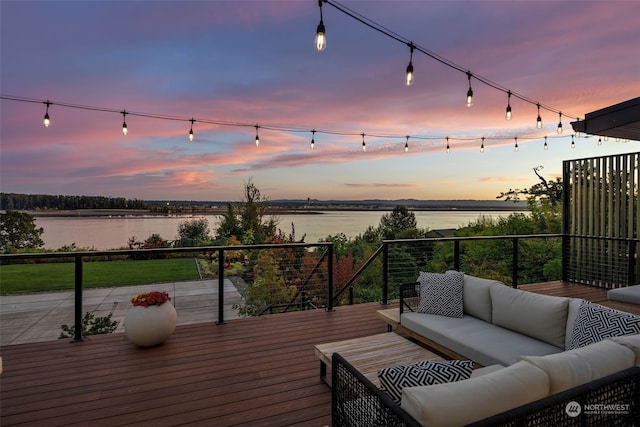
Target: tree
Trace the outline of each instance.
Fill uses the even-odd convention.
[[[385,214],[380,218],[379,229],[383,239],[394,239],[400,234],[409,230],[415,230],[417,227],[417,221],[414,213],[409,211],[406,206],[398,205],[393,210],[391,213]]]
[[[272,216],[268,216],[268,211],[269,203],[267,198],[263,196],[250,177],[247,183],[245,183],[243,201],[236,206],[228,202],[226,211],[217,230],[216,239],[221,240],[225,240],[234,236],[244,244],[261,244],[273,240],[276,236],[278,221]]]
[[[200,241],[205,241],[209,240],[209,225],[207,219],[202,218],[189,221],[185,221],[179,224],[178,229],[178,233],[180,241],[192,241],[196,243]]]
[[[553,207],[554,207],[562,202],[563,194],[563,183],[561,178],[557,177],[553,180],[549,181],[544,178],[540,173],[544,166],[538,166],[532,169],[541,182],[534,185],[528,189],[510,189],[505,192],[501,192],[496,198],[503,198],[507,201],[517,202],[520,198],[521,195],[526,195],[529,201],[529,202],[546,201]]]
[[[43,227],[36,227],[35,222],[35,218],[27,213],[15,211],[8,211],[4,214],[0,215],[0,250],[7,252],[14,250],[19,250],[31,248],[41,248],[44,244],[41,236],[44,231]]]

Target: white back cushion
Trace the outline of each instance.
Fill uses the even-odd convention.
[[[522,356],[521,360],[528,362],[544,370],[550,378],[550,394],[557,393],[634,366],[635,362],[635,354],[633,350],[609,340],[606,340],[580,348],[546,356]]]
[[[433,427],[456,426],[464,425],[534,401],[547,396],[549,391],[549,378],[543,370],[529,363],[521,361],[510,366],[488,374],[453,383],[416,387],[408,387],[403,389],[402,394],[401,407],[419,422],[426,426]]]
[[[494,285],[489,288],[492,300],[492,314],[493,324],[524,334],[563,349],[565,348],[566,329],[569,298],[541,295],[504,286]]]

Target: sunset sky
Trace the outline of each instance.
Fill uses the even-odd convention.
[[[327,49],[318,53],[313,43],[321,12],[317,1],[1,1],[1,95],[36,101],[1,100],[0,190],[19,193],[112,196],[143,199],[238,200],[249,177],[269,199],[491,199],[508,188],[528,188],[538,181],[531,169],[542,165],[545,177],[561,176],[562,160],[640,151],[638,142],[606,141],[599,146],[597,137],[577,137],[571,149],[571,118],[563,117],[564,134],[557,135],[558,114],[541,109],[544,129],[536,129],[537,106],[511,97],[513,119],[505,120],[507,95],[472,78],[474,106],[466,108],[467,75],[414,50],[415,85],[404,86],[410,47],[368,27],[325,3],[322,9],[327,38]],[[640,1],[346,1],[341,4],[408,40],[485,79],[571,117],[583,117],[588,112],[640,96]],[[129,135],[122,135],[123,110],[172,119],[126,115]],[[44,128],[45,100],[50,100],[51,126]],[[70,108],[55,104],[73,104],[107,111]],[[194,118],[194,141],[189,143],[190,118]],[[316,129],[314,151],[309,149],[312,129]],[[255,147],[255,124],[259,126],[260,146]],[[550,149],[543,150],[545,134]],[[361,150],[364,132],[367,150]],[[408,134],[409,152],[403,151]],[[483,136],[485,151],[479,152]]]

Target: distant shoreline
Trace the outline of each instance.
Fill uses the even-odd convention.
[[[171,212],[155,212],[147,210],[105,209],[56,210],[32,210],[24,211],[35,217],[48,217],[52,218],[57,217],[65,218],[74,217],[114,217],[118,218],[129,217],[188,217],[196,215],[221,215],[226,213],[226,208],[200,208],[196,209],[185,209],[181,211]],[[389,212],[394,209],[387,206],[377,208],[353,206],[355,207],[318,207],[297,209],[287,208],[271,208],[266,211],[271,215],[321,215],[327,212],[352,211],[375,212]],[[409,208],[409,211],[469,212],[470,211],[489,212],[504,211],[523,212],[528,210],[521,207],[515,206],[506,206],[501,208],[495,207],[452,207],[448,208],[442,207],[425,207]]]

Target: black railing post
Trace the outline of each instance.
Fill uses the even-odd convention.
[[[328,272],[328,299],[327,303],[326,310],[330,312],[333,311],[333,244],[327,246],[328,254],[327,266]]]
[[[388,270],[389,272],[388,265],[388,243],[383,241],[382,246],[383,244],[382,259],[382,304],[388,304]]]
[[[518,285],[518,255],[519,241],[517,237],[512,239],[513,244],[512,255],[512,287],[517,289]]]
[[[219,278],[218,283],[218,320],[216,323],[218,326],[224,324],[224,249],[219,247],[218,252],[218,259],[219,263],[218,270],[218,274]]]
[[[76,342],[83,341],[83,294],[83,273],[82,256],[75,256],[75,293],[74,316],[74,336],[72,342]]]
[[[460,241],[455,239],[454,244],[454,270],[459,271],[460,271]]]
[[[635,275],[636,253],[636,240],[629,240],[628,257],[628,277],[627,286],[631,286],[635,285]]]

